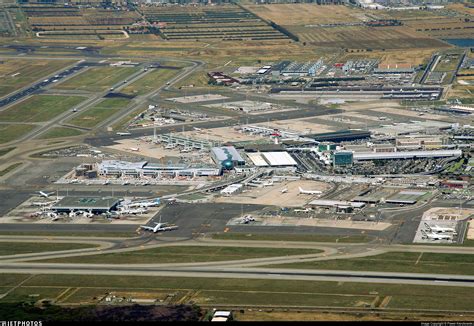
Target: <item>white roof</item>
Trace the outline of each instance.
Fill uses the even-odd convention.
[[[212,322],[227,322],[228,318],[226,317],[213,317],[211,321]]]
[[[310,205],[319,206],[330,206],[334,207],[339,206],[351,206],[355,208],[360,208],[366,205],[364,204],[366,203],[358,202],[341,201],[335,200],[326,200],[323,199],[319,200],[314,200],[309,203]]]
[[[265,160],[261,155],[261,153],[247,153],[247,155],[252,162],[255,166],[268,166],[267,162]]]
[[[215,317],[230,317],[231,315],[231,311],[215,311],[214,316]]]
[[[262,153],[268,163],[272,166],[293,166],[297,165],[297,162],[286,152],[264,152],[266,153]]]
[[[390,152],[385,152],[363,153],[353,153],[353,159],[356,160],[384,159],[390,159],[413,158],[441,157],[462,156],[462,150],[435,150],[431,151],[412,151]]]

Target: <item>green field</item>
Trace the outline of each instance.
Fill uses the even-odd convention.
[[[4,169],[0,171],[0,177],[14,170],[18,167],[22,165],[23,164],[22,162],[18,162],[18,163],[11,164],[11,165]]]
[[[0,157],[5,155],[16,148],[17,147],[7,147],[9,148],[1,149],[0,150]]]
[[[39,137],[39,139],[48,139],[66,137],[77,136],[82,134],[83,133],[79,130],[71,128],[63,127],[55,127],[51,129],[50,129]]]
[[[115,253],[61,258],[46,260],[42,262],[61,263],[86,263],[121,264],[125,263],[130,264],[169,263],[201,262],[214,261],[236,260],[269,257],[273,257],[291,255],[314,254],[322,252],[320,250],[306,249],[262,248],[228,247],[194,246],[177,246],[173,247],[168,247],[139,250],[127,252]]]
[[[42,59],[38,60],[18,59],[3,59],[0,65],[0,97],[4,96],[10,93],[28,85],[49,75],[73,63],[75,61],[65,60],[48,60]]]
[[[362,307],[372,304],[377,307],[385,298],[390,297],[386,308],[461,310],[472,310],[472,303],[474,299],[474,291],[467,287],[432,286],[366,283],[334,282],[314,282],[310,281],[213,278],[158,277],[97,275],[34,275],[20,287],[4,298],[0,302],[10,301],[13,296],[19,301],[31,294],[40,294],[34,301],[59,293],[56,288],[73,288],[76,292],[67,298],[68,303],[89,301],[97,303],[97,297],[113,291],[141,292],[146,291],[153,293],[165,291],[169,294],[175,294],[173,302],[192,302],[209,305],[225,303],[229,304],[297,306]],[[8,289],[29,277],[25,275],[2,274],[0,285]]]
[[[157,69],[148,73],[142,78],[121,89],[121,93],[137,96],[147,94],[157,89],[165,84],[169,80],[178,74],[181,70],[161,69]]]
[[[74,77],[65,81],[65,82],[59,84],[54,88],[69,90],[81,90],[93,92],[105,91],[114,85],[124,80],[133,73],[138,71],[138,68],[124,67],[95,67],[85,71]]]
[[[31,124],[0,124],[0,144],[2,143],[6,143],[14,140],[28,133],[34,129],[36,128],[36,126]]]
[[[32,253],[53,251],[57,251],[78,249],[93,248],[97,246],[93,245],[76,243],[49,243],[27,242],[0,242],[0,256],[20,254]]]
[[[98,104],[92,107],[81,113],[77,116],[68,121],[68,123],[75,126],[87,128],[91,128],[97,125],[117,112],[121,109],[125,107],[130,103],[130,99],[120,98],[109,98],[102,101]]]
[[[271,267],[278,268],[316,269],[333,270],[375,271],[388,272],[425,273],[452,274],[474,275],[474,255],[466,254],[450,254],[428,253],[394,252],[360,258],[346,259],[340,259],[320,261],[271,265]]]
[[[72,108],[84,100],[86,98],[75,96],[66,96],[44,95],[35,95],[5,110],[0,113],[0,121],[11,122],[41,122],[48,121],[60,114]]]
[[[133,232],[109,232],[87,231],[88,232],[72,231],[68,232],[64,231],[4,231],[0,230],[0,235],[25,236],[31,235],[34,236],[49,236],[72,237],[101,237],[105,238],[108,237],[125,238],[129,238],[137,236],[137,234]]]
[[[341,236],[324,235],[308,234],[258,234],[236,233],[231,233],[225,233],[213,234],[212,237],[214,239],[229,240],[250,240],[273,241],[296,241],[327,242],[354,243],[362,243],[367,242],[371,239],[365,235]]]

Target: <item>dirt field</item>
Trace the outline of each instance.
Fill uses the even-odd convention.
[[[215,201],[218,202],[241,203],[250,204],[273,205],[285,207],[302,207],[319,195],[300,195],[298,188],[301,187],[306,190],[315,190],[326,191],[330,189],[330,185],[323,182],[312,181],[308,180],[298,180],[300,181],[295,181],[276,183],[272,186],[260,188],[252,188],[240,194],[227,197],[220,197]],[[281,193],[282,189],[286,188],[289,190],[285,193]]]
[[[373,15],[360,9],[351,8],[343,6],[331,5],[321,6],[321,5],[301,3],[297,4],[293,3],[291,4],[279,4],[257,5],[247,5],[246,8],[247,8],[262,18],[269,20],[281,25],[325,24],[328,23],[353,22],[358,22],[368,18]]]
[[[411,110],[402,108],[398,109],[392,108],[381,108],[372,110],[373,111],[380,112],[389,113],[406,116],[409,117],[419,117],[419,113]],[[450,121],[450,117],[439,115],[427,113],[425,113],[422,117],[424,119],[441,121],[446,122]]]

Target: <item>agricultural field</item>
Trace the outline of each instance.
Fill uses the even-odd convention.
[[[94,67],[86,70],[62,83],[55,86],[56,89],[71,90],[80,90],[94,92],[105,91],[114,85],[125,79],[132,74],[138,71],[138,68],[126,67],[111,67]]]
[[[293,3],[289,4],[277,4],[255,5],[245,5],[247,9],[264,19],[272,21],[280,25],[298,25],[315,24],[344,23],[359,22],[373,18],[374,13],[356,8],[351,8],[340,5],[327,5],[323,6],[309,3]]]
[[[93,255],[62,258],[44,260],[41,262],[56,263],[81,263],[120,264],[127,262],[127,264],[173,263],[180,263],[235,260],[292,255],[315,254],[322,252],[320,250],[306,249],[259,248],[233,247],[187,246],[174,246],[176,247],[156,248],[117,253]]]
[[[38,95],[35,95],[0,112],[0,120],[6,122],[41,122],[48,121],[70,109],[85,100],[85,97],[75,96]]]
[[[14,140],[30,132],[34,129],[36,128],[36,126],[31,124],[0,124],[0,144],[9,142]]]
[[[409,21],[405,22],[405,25],[419,32],[435,38],[471,38],[473,33],[474,23],[474,19],[472,18],[467,21],[462,19],[456,18],[445,18],[441,18],[426,20],[422,20],[424,19]]]
[[[317,282],[290,280],[273,280],[218,278],[198,278],[91,275],[26,275],[4,274],[0,280],[1,292],[13,291],[0,300],[2,302],[34,301],[49,298],[58,302],[77,303],[96,303],[109,292],[128,293],[133,297],[143,297],[148,293],[149,298],[162,298],[165,294],[169,299],[168,303],[188,303],[192,301],[197,304],[262,305],[289,306],[364,307],[380,307],[408,309],[434,309],[471,310],[474,293],[470,288],[444,286],[441,292],[439,287],[416,285],[337,282]],[[70,295],[60,295],[68,291]]]
[[[180,6],[158,7],[143,7],[141,10],[146,19],[151,23],[161,23],[160,30],[163,38],[173,40],[186,40],[213,39],[236,40],[264,40],[287,39],[287,36],[272,27],[267,23],[252,13],[242,8],[235,5],[219,5],[215,6]]]
[[[6,10],[0,10],[0,36],[10,36],[14,35],[15,29],[15,27],[11,19],[10,13],[5,9]]]
[[[67,137],[77,136],[83,134],[81,133],[84,133],[79,130],[71,128],[63,127],[55,127],[50,129],[40,136],[39,139],[49,139]]]
[[[348,259],[340,259],[321,261],[271,265],[271,267],[278,268],[315,269],[332,270],[376,271],[386,272],[425,273],[453,274],[470,275],[474,275],[474,255],[466,254],[449,254],[427,253],[397,252],[392,252],[373,256]]]
[[[93,8],[61,7],[36,7],[24,7],[23,10],[27,17],[28,22],[33,32],[50,31],[66,31],[78,36],[101,35],[109,35],[111,30],[120,31],[126,29],[134,23],[140,20],[140,15],[134,11],[127,11],[109,10]],[[65,36],[65,34],[41,34],[51,36]]]
[[[110,98],[102,101],[96,105],[90,108],[71,119],[66,122],[69,124],[79,127],[88,128],[92,128],[111,116],[128,105],[130,101],[129,99],[119,98]]]
[[[423,48],[432,48],[449,47],[445,43],[422,34],[404,26],[377,27],[359,26],[352,26],[330,27],[325,28],[321,27],[284,26],[299,37],[300,41],[309,44],[317,46],[335,48],[360,49],[370,49],[374,50],[381,49],[400,49]]]
[[[4,59],[0,61],[0,97],[4,96],[10,93],[28,85],[72,64],[75,61],[67,60],[50,60],[40,59],[36,60],[20,59]]]
[[[262,18],[273,21],[298,36],[299,41],[320,47],[356,49],[381,49],[447,47],[447,45],[426,35],[416,32],[411,28],[405,26],[371,27],[361,25],[363,21],[387,18],[385,12],[377,11],[365,11],[361,9],[342,6],[322,6],[314,4],[271,4],[267,5],[247,5],[246,7]],[[333,26],[323,26],[327,24],[333,24]]]
[[[148,73],[143,77],[121,89],[120,92],[129,95],[133,95],[137,96],[147,94],[157,89],[162,86],[170,79],[177,75],[181,70],[167,69],[155,69]]]

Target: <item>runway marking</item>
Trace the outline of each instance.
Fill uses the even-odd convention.
[[[417,265],[421,259],[423,254],[423,252],[421,252],[419,256],[418,257],[418,258],[415,263],[415,265]]]

